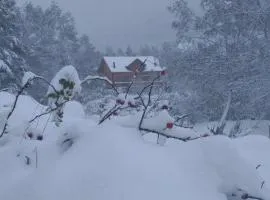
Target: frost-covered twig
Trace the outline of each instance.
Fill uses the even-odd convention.
[[[145,132],[157,134],[158,136],[160,135],[165,137],[168,138],[179,140],[185,142],[186,142],[199,139],[204,137],[197,137],[193,138],[189,137],[183,138],[175,136],[173,136],[166,134],[165,133],[150,129],[140,127],[139,130],[141,131],[145,131]]]
[[[177,122],[191,115],[190,112],[189,114],[185,114],[180,116],[177,116],[175,122]]]
[[[47,111],[35,116],[34,118],[29,121],[29,123],[31,123],[38,119],[39,118],[46,115],[51,113],[55,111],[66,104],[68,101],[64,101],[64,102],[59,104],[55,107],[48,110]]]
[[[90,81],[97,80],[99,80],[104,81],[110,85],[117,95],[119,94],[119,93],[116,87],[115,86],[108,78],[99,76],[92,76],[91,75],[87,76],[84,80],[81,81],[81,85],[86,83]]]
[[[123,107],[116,105],[111,109],[109,109],[111,110],[107,112],[104,116],[99,122],[98,124],[100,125],[101,124],[111,117],[111,116],[117,112],[117,111],[122,110],[129,108],[130,107]]]
[[[99,125],[103,123],[105,121],[118,110],[119,107],[116,105],[106,113],[99,122]]]
[[[151,102],[151,98],[153,87],[153,86],[155,82],[159,77],[158,77],[154,79],[149,86],[144,87],[140,94],[139,93],[139,97],[142,102],[142,104],[144,107],[143,113],[140,120],[139,125],[139,130],[141,130],[143,122],[144,119],[149,106]],[[148,94],[148,99],[147,103],[145,103],[141,95],[142,95],[146,88],[147,88],[150,87]]]
[[[129,85],[126,92],[125,96],[125,100],[126,99],[133,84],[134,84],[134,79]]]
[[[152,82],[146,86],[139,92],[138,97],[134,98],[136,99],[140,99],[140,98],[145,91],[146,90],[151,87],[153,87],[154,83],[159,79],[160,79],[160,75],[158,76],[152,80]]]

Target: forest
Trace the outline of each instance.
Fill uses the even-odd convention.
[[[196,13],[191,7],[188,0],[173,0],[166,8],[173,18],[171,25],[177,40],[170,42],[164,41],[162,45],[146,44],[137,49],[127,43],[125,48],[115,48],[108,45],[106,49],[99,49],[94,45],[91,37],[78,31],[76,21],[71,12],[66,12],[56,2],[52,2],[49,7],[45,8],[29,2],[19,6],[15,0],[0,0],[0,199],[7,200],[55,200],[94,199],[98,200],[141,199],[153,200],[176,199],[240,200],[245,199],[270,200],[269,182],[270,118],[270,0],[200,0],[201,14]],[[103,56],[155,56],[166,69],[140,88],[135,86],[135,81],[131,81],[128,87],[116,87],[112,81],[98,74],[98,70]],[[167,83],[156,88],[156,83],[161,80]],[[146,60],[141,64],[144,68]]]

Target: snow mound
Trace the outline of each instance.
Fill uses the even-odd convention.
[[[270,164],[269,154],[270,150],[270,142],[268,138],[261,136],[251,136],[243,137],[233,140],[223,136],[214,136],[199,139],[186,143],[170,138],[162,147],[145,139],[138,130],[138,123],[140,114],[132,116],[120,117],[98,126],[96,122],[85,118],[81,105],[77,102],[69,102],[65,108],[66,117],[62,124],[58,127],[48,120],[49,116],[42,117],[27,130],[44,135],[44,140],[40,141],[22,137],[13,137],[10,141],[0,148],[0,199],[7,200],[25,199],[30,200],[72,200],[76,199],[85,200],[91,199],[96,200],[117,200],[121,199],[130,200],[162,200],[167,199],[174,200],[183,199],[196,200],[200,199],[215,200],[226,200],[228,195],[239,189],[248,192],[252,195],[266,200],[270,198],[269,188],[270,178],[269,168]],[[25,130],[24,123],[47,108],[39,104],[30,97],[21,95],[19,99],[19,103],[11,119],[9,130],[10,135],[22,134]],[[0,113],[10,108],[14,100],[14,95],[4,92],[0,92]],[[175,127],[167,134],[181,134],[178,136],[196,134],[194,130]],[[156,129],[160,125],[158,121],[151,127]],[[134,122],[125,126],[125,120]]]
[[[162,147],[144,142],[136,129],[117,126],[113,122],[104,124],[102,126],[90,125],[88,119],[62,129],[57,141],[50,143],[34,143],[24,150],[30,157],[33,153],[34,146],[38,146],[39,158],[39,165],[38,169],[23,166],[22,161],[15,157],[11,146],[0,150],[0,163],[13,167],[9,168],[0,165],[1,178],[0,187],[0,199],[15,200],[25,196],[29,200],[41,199],[46,200],[54,200],[63,199],[67,200],[80,199],[114,200],[125,199],[129,200],[136,199],[153,199],[157,200],[172,199],[184,199],[197,200],[201,198],[211,200],[226,200],[227,193],[238,187],[260,197],[270,197],[267,187],[260,189],[262,179],[267,183],[270,179],[264,176],[249,163],[255,161],[254,154],[244,154],[245,152],[254,151],[254,147],[259,146],[266,150],[270,150],[269,141],[263,139],[245,138],[241,140],[234,141],[224,137],[212,137],[185,143],[176,141],[168,143]],[[73,141],[64,152],[52,146],[57,146],[70,137]],[[262,161],[270,161],[266,151]],[[5,174],[12,174],[12,179]],[[242,148],[243,152],[238,150]]]
[[[36,127],[41,129],[45,126],[48,116],[49,115],[46,115],[42,117],[38,120],[34,121],[30,127],[29,125],[29,121],[31,120],[37,115],[46,111],[46,106],[41,105],[32,98],[28,96],[22,95],[20,95],[15,109],[8,122],[8,130],[11,135],[21,136],[26,133],[26,129],[28,129],[32,127]],[[11,94],[7,92],[0,92],[0,112],[1,118],[5,118],[6,119],[8,113],[10,112],[15,100],[15,95]]]
[[[55,76],[52,80],[51,83],[57,91],[60,91],[62,89],[62,85],[58,82],[62,79],[66,79],[67,81],[71,81],[75,83],[74,90],[75,93],[80,93],[81,89],[81,82],[79,78],[78,72],[77,72],[76,68],[70,65],[62,68]],[[55,92],[52,87],[49,87],[47,93],[47,95]]]
[[[64,109],[64,121],[69,119],[72,118],[83,119],[85,116],[84,108],[83,108],[82,104],[78,103],[80,102],[74,101],[70,101],[66,103]]]

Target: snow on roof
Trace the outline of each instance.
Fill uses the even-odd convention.
[[[104,59],[108,66],[112,72],[129,72],[129,70],[127,68],[131,63],[137,59],[138,59],[142,62],[146,61],[145,62],[146,66],[144,71],[162,71],[166,68],[160,66],[159,60],[156,58],[152,56],[139,56],[135,57],[104,57]]]

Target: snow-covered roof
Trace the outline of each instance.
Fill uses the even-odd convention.
[[[106,63],[112,72],[129,72],[129,70],[127,68],[131,63],[137,59],[138,59],[142,62],[145,62],[145,67],[144,71],[162,71],[166,68],[160,66],[159,60],[156,58],[152,56],[138,56],[136,57],[104,57],[104,59]]]

